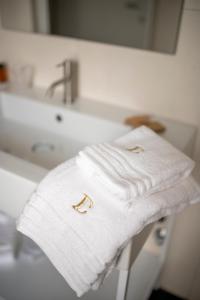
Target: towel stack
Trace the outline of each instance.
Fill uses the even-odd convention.
[[[157,220],[162,217],[178,212],[191,203],[197,203],[200,199],[200,188],[190,174],[194,166],[193,161],[146,127],[140,127],[114,142],[87,147],[75,158],[64,163],[49,173],[40,184],[25,207],[18,221],[18,230],[33,239],[44,251],[57,269],[80,297],[91,288],[96,289],[113,268],[122,250],[133,236],[140,232],[146,225]]]
[[[194,162],[189,158],[179,151],[166,141],[161,138],[151,130],[144,126],[111,143],[100,144],[88,147],[79,153],[77,159],[77,163],[80,168],[87,176],[92,178],[110,191],[116,199],[122,200],[122,203],[130,206],[134,201],[138,201],[141,197],[148,196],[156,192],[159,192],[175,185],[181,180],[189,175],[194,167]]]

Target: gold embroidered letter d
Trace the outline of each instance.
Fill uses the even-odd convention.
[[[88,208],[92,208],[94,205],[93,201],[92,200],[88,195],[84,193],[84,197],[82,198],[78,204],[74,205],[72,205],[73,209],[82,214],[88,213],[87,212],[87,210],[81,210],[81,207],[86,207],[84,206],[88,205]]]

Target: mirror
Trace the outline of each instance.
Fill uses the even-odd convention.
[[[55,35],[122,46],[150,50],[167,53],[175,54],[184,0],[14,0],[0,0],[0,15],[3,28],[18,31],[30,32]]]

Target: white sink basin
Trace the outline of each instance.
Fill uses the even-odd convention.
[[[0,209],[13,216],[17,217],[20,213],[27,200],[39,181],[42,179],[49,169],[53,168],[60,163],[74,156],[86,145],[111,140],[122,135],[130,130],[130,128],[119,123],[110,121],[77,111],[74,107],[68,108],[51,103],[43,102],[39,100],[6,92],[0,92],[0,188],[1,192]]]
[[[78,151],[88,144],[97,143],[111,140],[122,135],[130,130],[128,127],[118,123],[105,120],[78,112],[72,109],[59,107],[16,96],[6,93],[1,93],[0,98],[0,150],[28,161],[48,169],[52,168],[61,162],[76,155]]]

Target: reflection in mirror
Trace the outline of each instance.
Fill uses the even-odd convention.
[[[174,53],[176,49],[177,40],[184,0],[48,0],[0,0],[0,6],[1,20],[3,28],[18,31],[32,32],[57,35],[117,45],[169,53]]]

